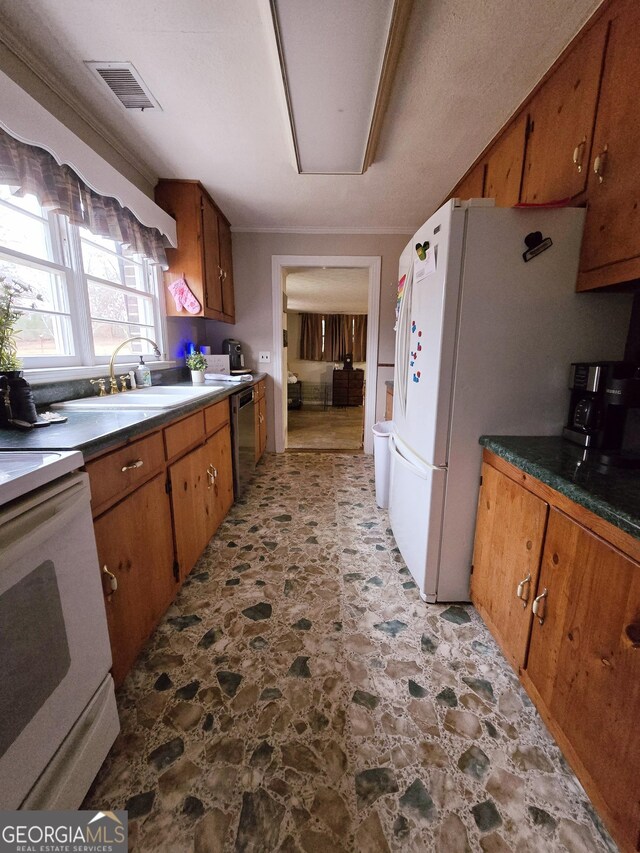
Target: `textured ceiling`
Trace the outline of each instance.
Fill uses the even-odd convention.
[[[355,314],[368,313],[368,296],[369,272],[367,268],[306,268],[301,270],[288,271],[286,277],[287,311],[310,313],[338,313]]]
[[[0,18],[17,40],[56,78],[68,99],[84,105],[153,176],[201,179],[236,228],[303,228],[413,232],[431,212],[528,93],[599,4],[600,0],[538,0],[534,5],[515,0],[415,0],[375,163],[363,176],[300,176],[295,172],[267,0],[183,0],[179,3],[138,0],[0,0]],[[164,111],[126,112],[83,64],[83,60],[132,60]],[[364,14],[375,14],[375,0],[348,0],[362,5]],[[318,0],[299,0],[301,13]]]

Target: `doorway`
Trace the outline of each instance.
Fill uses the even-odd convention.
[[[338,450],[361,451],[363,446],[366,355],[366,333],[368,318],[368,269],[364,267],[342,268],[286,268],[284,289],[288,344],[286,349],[287,367],[287,449],[306,450]]]
[[[371,428],[375,419],[380,281],[380,258],[365,256],[273,256],[272,263],[274,333],[274,411],[276,452],[287,449],[340,449],[357,451],[363,445],[365,454],[373,451]],[[333,406],[333,372],[336,367],[340,372],[338,380],[358,383],[358,374],[351,372],[348,378],[342,372],[343,360],[299,359],[300,314],[304,313],[327,314],[353,317],[366,314],[366,361],[353,366],[360,371],[363,402],[358,406],[356,397],[350,396],[351,405],[341,405],[342,398],[338,395]],[[300,395],[302,403],[299,409],[288,407],[295,394],[289,388],[289,373],[297,374],[291,367],[298,368],[300,385],[295,393]],[[315,298],[315,312],[294,310],[311,304],[298,301],[299,291],[306,292],[308,298]],[[334,300],[330,294],[330,280],[334,281]],[[356,300],[356,289],[359,301],[350,303],[349,296]],[[292,431],[288,436],[290,411]],[[355,280],[360,280],[360,286],[354,287]]]

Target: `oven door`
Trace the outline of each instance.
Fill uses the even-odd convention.
[[[111,660],[99,568],[90,509],[88,475],[77,472],[61,479],[0,510],[0,809],[18,808],[107,675]]]

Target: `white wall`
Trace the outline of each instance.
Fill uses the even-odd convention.
[[[394,359],[395,337],[394,333],[398,262],[400,255],[411,235],[274,233],[233,233],[233,254],[236,312],[237,322],[235,326],[206,320],[206,342],[218,352],[223,338],[234,337],[242,342],[248,367],[256,367],[258,350],[271,350],[273,343],[271,260],[273,255],[382,256],[381,273],[380,332],[378,350],[378,364],[392,364]],[[273,450],[274,415],[271,383],[267,382],[268,449]],[[384,393],[380,393],[380,382],[376,403],[376,412],[384,408]],[[269,371],[270,365],[261,365]]]

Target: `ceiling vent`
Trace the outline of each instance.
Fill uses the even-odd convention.
[[[163,109],[151,93],[132,63],[128,62],[102,62],[86,61],[85,65],[106,84],[121,105],[130,110]]]

